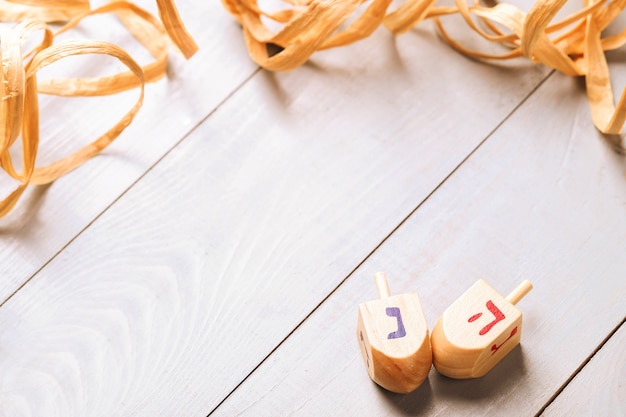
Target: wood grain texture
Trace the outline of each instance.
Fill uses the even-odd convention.
[[[199,123],[256,70],[240,41],[241,33],[219,2],[199,0],[181,2],[179,10],[201,47],[201,51],[188,62],[172,50],[167,78],[147,86],[144,105],[133,123],[108,149],[78,169],[48,186],[32,187],[9,216],[0,220],[0,303],[35,273],[136,181],[169,150]],[[88,143],[102,133],[134,103],[138,92],[133,91],[111,97],[69,99],[41,95],[41,150],[38,165],[55,160]],[[147,54],[116,21],[115,17],[90,17],[80,29],[62,37],[88,36],[117,43],[131,52],[141,64],[149,62]],[[94,56],[87,59],[61,61],[47,69],[40,76],[96,75],[120,69],[115,60]],[[156,14],[156,1],[144,0],[135,2]],[[107,2],[94,0],[93,6]],[[3,176],[0,185],[7,184]]]
[[[576,81],[555,74],[474,154],[426,202],[241,385],[211,416],[336,415],[428,415],[432,416],[497,415],[524,416],[536,414],[621,321],[626,307],[626,283],[623,278],[626,267],[626,162],[591,125],[584,93]],[[515,349],[487,375],[477,380],[457,381],[442,376],[432,370],[428,379],[412,395],[392,395],[372,383],[365,372],[354,334],[358,304],[375,296],[368,277],[379,269],[394,277],[394,293],[418,291],[431,330],[440,314],[479,278],[485,278],[502,294],[512,290],[521,279],[530,279],[536,288],[516,306],[525,313],[521,346]],[[547,116],[546,109],[559,110]]]
[[[325,52],[297,73],[279,74],[258,73],[44,268],[0,309],[0,408],[9,416],[156,416],[199,416],[208,414],[386,236],[532,91],[548,72],[541,68],[501,69],[470,61],[441,46],[428,30],[395,40],[383,32],[351,48]],[[438,67],[422,65],[437,56]]]
[[[626,328],[623,323],[617,331],[565,388],[563,392],[552,402],[542,415],[547,417],[569,415],[587,415],[591,416],[612,415],[626,415],[626,348]]]

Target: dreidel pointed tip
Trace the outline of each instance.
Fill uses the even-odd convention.
[[[366,368],[372,380],[387,390],[398,393],[408,393],[417,388],[427,376],[432,363],[432,357],[429,334],[417,293],[412,293],[390,296],[387,280],[384,273],[378,273],[374,276],[380,299],[360,304],[358,310],[357,338]]]

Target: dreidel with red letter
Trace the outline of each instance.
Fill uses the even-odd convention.
[[[413,293],[391,296],[385,273],[379,272],[374,277],[380,299],[360,304],[358,308],[357,338],[368,373],[372,380],[387,390],[398,393],[407,393],[416,389],[428,375],[432,362],[432,356],[429,335],[418,294]]]
[[[438,372],[449,377],[458,379],[475,378],[483,376],[490,370],[516,346],[520,343],[521,336],[522,314],[514,305],[533,288],[529,281],[524,281],[510,294],[505,298],[483,280],[479,280],[451,305],[447,308],[436,324],[432,332],[431,340],[433,355],[433,363]]]

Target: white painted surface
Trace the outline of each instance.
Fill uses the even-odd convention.
[[[12,213],[0,220],[0,301],[6,299],[86,227],[212,111],[256,70],[240,41],[240,31],[218,1],[188,0],[179,5],[180,13],[188,25],[188,29],[203,47],[188,63],[172,49],[167,79],[146,86],[144,104],[134,121],[110,147],[78,169],[48,186],[29,188]],[[112,125],[136,100],[137,92],[132,91],[120,95],[87,99],[73,99],[40,96],[41,132],[42,144],[38,165],[57,159],[90,142]],[[71,33],[67,37],[84,35],[119,43],[138,56],[139,62],[147,62],[146,55],[115,23],[115,17],[109,16],[86,21],[79,32]],[[84,69],[80,76],[98,70],[111,73],[115,60],[91,57],[72,64]],[[156,1],[144,0],[135,2],[156,13]],[[57,74],[67,75],[67,66],[60,60],[61,68],[53,68]]]
[[[205,416],[235,389],[215,415],[344,415],[443,414],[460,410],[514,415],[537,411],[607,334],[624,312],[623,255],[626,243],[624,162],[591,127],[587,106],[576,81],[555,76],[533,93],[549,71],[539,67],[497,68],[465,59],[442,45],[427,25],[395,39],[383,31],[353,46],[317,53],[311,63],[286,75],[257,72],[245,52],[239,29],[217,2],[179,2],[181,13],[202,50],[187,64],[175,56],[169,78],[151,86],[138,119],[108,151],[45,189],[34,189],[11,216],[0,223],[0,299],[9,300],[0,307],[0,416]],[[388,271],[392,293],[419,290],[430,327],[439,313],[480,276],[505,293],[524,277],[534,281],[536,289],[519,304],[526,317],[521,346],[484,380],[457,383],[432,375],[417,393],[399,398],[376,389],[365,374],[354,336],[357,303],[376,298],[371,276],[377,270]],[[591,311],[600,324],[572,316],[572,310]],[[78,118],[84,129],[97,129],[98,120]],[[581,342],[571,343],[582,323],[587,332]],[[238,385],[278,345],[278,349],[237,389]],[[67,111],[49,104],[50,116]],[[530,101],[506,119],[530,93]],[[52,139],[63,134],[47,126]]]
[[[237,389],[213,415],[220,416],[321,415],[533,415],[540,410],[624,317],[626,307],[625,256],[626,243],[626,180],[623,157],[615,154],[606,140],[597,135],[588,119],[586,102],[572,79],[554,75],[335,292],[328,300]],[[482,379],[459,381],[439,376],[433,369],[428,380],[414,393],[404,396],[389,394],[372,383],[365,372],[354,333],[357,303],[376,298],[372,276],[376,270],[386,270],[393,295],[418,290],[431,330],[442,311],[480,277],[506,295],[523,279],[530,279],[535,287],[518,305],[524,315],[521,345]],[[549,107],[562,109],[564,118],[542,116]],[[564,129],[565,116],[571,125]]]
[[[598,416],[605,415],[626,415],[626,348],[626,329],[623,324],[582,370],[555,400],[545,411],[542,416],[582,415]]]

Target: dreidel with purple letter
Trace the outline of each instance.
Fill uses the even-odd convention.
[[[374,277],[380,299],[359,304],[358,309],[357,338],[368,373],[372,380],[387,390],[398,393],[407,393],[416,389],[428,375],[432,362],[432,356],[429,335],[418,294],[412,293],[391,296],[385,274],[379,271]]]
[[[432,332],[431,340],[433,355],[433,363],[438,372],[448,377],[460,379],[481,377],[489,371],[519,343],[521,338],[522,314],[514,305],[533,288],[529,281],[524,281],[510,294],[505,298],[483,280],[479,280],[451,305],[447,308],[436,324]]]

